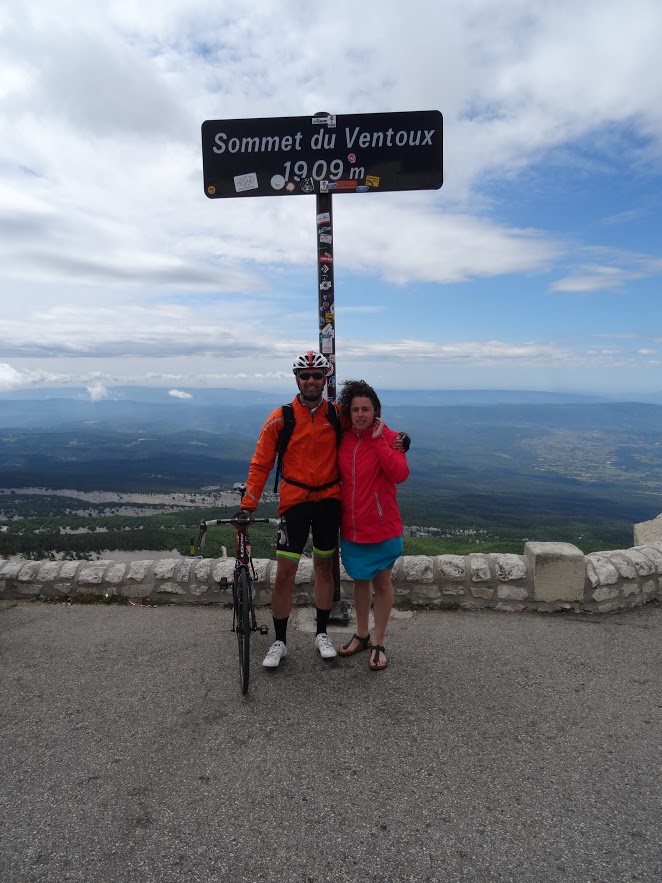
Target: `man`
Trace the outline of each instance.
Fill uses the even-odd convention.
[[[272,610],[275,638],[263,662],[264,668],[277,668],[287,653],[287,625],[292,606],[292,591],[299,562],[309,534],[312,530],[317,625],[315,647],[325,661],[338,655],[327,633],[327,626],[332,605],[334,586],[332,569],[340,522],[340,482],[337,461],[337,438],[334,422],[329,419],[327,409],[334,408],[339,412],[341,429],[349,429],[350,422],[339,406],[326,402],[323,396],[325,384],[333,369],[327,358],[318,352],[308,351],[295,358],[293,370],[299,392],[292,403],[295,421],[293,431],[283,458],[278,513],[281,517],[276,550],[277,566],[272,596]],[[271,412],[262,427],[250,465],[245,494],[241,502],[241,511],[254,512],[276,459],[279,435],[284,423],[282,407]]]

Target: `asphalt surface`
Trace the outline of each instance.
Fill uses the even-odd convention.
[[[261,659],[274,635],[254,637],[250,696],[240,696],[229,611],[202,607],[65,606],[22,603],[0,608],[0,879],[5,883],[119,881],[208,883],[222,881],[318,883],[428,881],[627,883],[662,881],[662,608],[654,606],[609,616],[438,612],[398,613],[387,635],[388,671],[371,673],[366,654],[324,664],[313,650],[312,611],[298,611],[288,633],[289,655],[275,673],[262,670]],[[353,631],[339,626],[329,630],[336,643]]]

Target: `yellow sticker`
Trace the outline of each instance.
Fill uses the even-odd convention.
[[[366,176],[366,185],[374,187],[378,187],[381,179],[377,176]]]

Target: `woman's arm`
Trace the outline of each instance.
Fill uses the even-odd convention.
[[[391,445],[397,434],[388,428],[380,418],[376,418],[372,434],[374,441],[374,446],[380,465],[388,479],[398,484],[406,480],[409,475],[408,464],[404,452],[394,449]]]

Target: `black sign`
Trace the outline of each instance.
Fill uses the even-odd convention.
[[[204,189],[209,198],[243,197],[330,193],[363,193],[441,188],[443,181],[443,121],[440,111],[387,113],[204,121],[202,125],[202,142]]]

